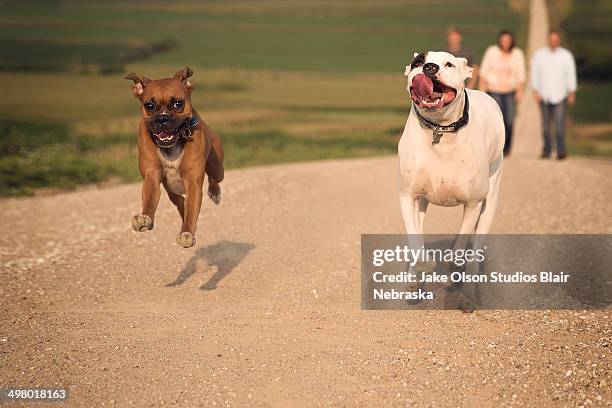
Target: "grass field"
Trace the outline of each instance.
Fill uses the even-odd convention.
[[[324,75],[287,72],[214,70],[195,72],[194,103],[207,121],[223,135],[228,168],[267,163],[388,154],[394,151],[409,108],[401,75],[329,74]],[[19,114],[0,123],[12,123],[11,140],[31,140],[27,147],[2,149],[3,194],[28,193],[32,188],[51,185],[68,186],[66,180],[55,183],[46,174],[50,168],[32,159],[44,153],[49,163],[55,160],[81,165],[84,161],[98,170],[93,177],[73,178],[74,183],[98,181],[114,175],[126,180],[137,180],[135,135],[138,118],[138,102],[130,95],[130,82],[111,77],[93,77],[88,76],[26,73],[12,76],[4,81],[0,75],[0,86],[8,91],[1,107],[30,113],[29,119]],[[20,183],[15,181],[16,174],[4,172],[14,166],[31,174]],[[66,160],[73,155],[78,161]],[[63,131],[70,135],[60,138]],[[42,89],[40,83],[49,84]]]
[[[149,1],[115,2],[53,2],[46,6],[4,7],[0,23],[0,38],[15,41],[35,41],[40,43],[123,47],[127,44],[140,44],[173,39],[181,45],[171,52],[160,54],[146,62],[150,65],[192,65],[203,68],[223,68],[358,72],[400,72],[414,51],[444,47],[445,28],[451,24],[462,27],[465,32],[465,42],[479,54],[493,41],[500,27],[517,29],[520,15],[512,12],[504,1],[468,0],[348,1],[280,1],[261,1],[163,2]],[[26,48],[16,58],[21,59],[30,56]]]
[[[612,81],[608,81],[584,80],[579,83],[579,88],[577,93],[578,101],[573,110],[573,116],[578,123],[591,123],[612,122],[612,100],[609,95],[612,95]]]
[[[448,0],[325,1],[224,1],[202,2],[184,0],[170,3],[158,1],[49,1],[11,2],[4,4],[0,22],[0,37],[4,46],[0,51],[0,127],[7,136],[0,144],[0,195],[28,194],[41,187],[68,187],[111,179],[138,180],[134,139],[138,115],[137,102],[130,96],[130,82],[121,79],[123,72],[135,71],[154,78],[168,76],[186,64],[195,70],[194,103],[202,115],[225,138],[228,168],[290,161],[392,154],[410,107],[402,72],[414,51],[444,48],[446,28],[451,22],[464,30],[464,44],[481,55],[502,26],[516,31],[519,45],[524,47],[526,22],[525,1]],[[591,38],[606,31],[605,12],[593,17],[583,3],[565,1],[551,16],[561,24],[573,22],[569,30],[582,58],[594,73],[602,61],[589,59]],[[612,81],[591,79],[580,83],[577,106],[571,111],[577,125],[611,121],[610,95]],[[602,137],[570,140],[573,152],[581,154],[609,154],[610,134]]]
[[[132,180],[138,179],[134,141],[138,115],[137,101],[130,95],[130,83],[122,79],[121,71],[135,71],[154,78],[168,76],[187,64],[195,70],[194,103],[206,121],[223,135],[229,167],[303,160],[379,155],[393,153],[410,107],[402,73],[414,51],[444,48],[446,27],[451,23],[464,29],[464,43],[480,54],[503,26],[519,33],[519,43],[524,41],[525,11],[510,8],[506,1],[459,0],[386,0],[377,2],[353,1],[262,1],[174,2],[148,1],[118,2],[79,1],[15,2],[4,5],[0,21],[0,37],[6,45],[0,52],[0,128],[10,135],[0,146],[0,195],[30,193],[39,187],[66,187],[109,179]]]
[[[557,27],[561,27],[566,35],[567,45],[574,55],[577,63],[579,79],[579,88],[577,94],[577,104],[571,111],[572,116],[577,125],[571,130],[570,153],[603,156],[612,156],[612,100],[609,96],[612,92],[612,49],[609,44],[612,37],[612,3],[604,0],[582,1],[556,0],[548,3],[552,24]]]
[[[519,31],[524,14],[509,9],[505,2],[478,1],[414,1],[348,2],[305,1],[281,3],[273,1],[163,2],[50,2],[46,4],[5,6],[0,21],[0,36],[8,46],[0,54],[0,88],[6,92],[0,103],[0,121],[11,136],[0,156],[0,194],[24,194],[40,187],[54,186],[65,187],[117,177],[125,181],[138,179],[134,142],[138,113],[137,102],[130,95],[130,84],[113,71],[137,71],[154,78],[168,76],[186,64],[195,69],[194,103],[207,121],[224,136],[228,167],[291,161],[376,155],[393,153],[410,106],[402,73],[414,50],[444,47],[445,29],[451,21],[465,29],[465,43],[479,53],[492,41],[500,25]],[[153,53],[147,51],[170,40],[179,44]],[[140,52],[139,62],[128,62]]]

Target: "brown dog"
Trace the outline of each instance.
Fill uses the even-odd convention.
[[[215,204],[219,204],[221,196],[219,183],[224,179],[223,156],[223,148],[221,139],[200,117],[191,104],[192,83],[188,79],[193,73],[189,67],[177,72],[173,78],[155,80],[133,73],[124,77],[133,81],[132,93],[141,103],[142,119],[140,120],[138,133],[139,169],[144,181],[142,192],[142,213],[133,217],[132,226],[135,231],[141,232],[153,229],[155,212],[160,198],[160,183],[163,183],[171,202],[175,204],[182,219],[182,227],[175,241],[184,248],[193,247],[196,243],[195,232],[203,196],[202,191],[205,174],[209,177],[208,195]]]

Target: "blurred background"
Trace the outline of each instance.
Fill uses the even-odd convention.
[[[501,0],[261,1],[19,1],[1,1],[0,32],[0,131],[0,196],[42,193],[89,183],[113,183],[138,180],[135,138],[140,109],[131,94],[131,82],[121,79],[126,72],[137,72],[152,78],[168,77],[186,64],[194,69],[194,104],[202,116],[224,138],[228,168],[292,161],[394,154],[410,107],[403,74],[415,51],[446,48],[446,29],[452,25],[462,29],[464,47],[473,49],[479,60],[487,46],[495,43],[497,32],[503,28],[516,32],[519,47],[525,48],[529,0]],[[548,0],[550,26],[561,28],[578,64],[579,80],[578,103],[571,111],[570,154],[612,156],[612,75],[612,1]]]

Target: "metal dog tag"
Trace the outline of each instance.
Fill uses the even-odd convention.
[[[432,145],[434,145],[440,142],[440,138],[442,137],[443,133],[436,129],[434,129],[433,132],[433,136]]]

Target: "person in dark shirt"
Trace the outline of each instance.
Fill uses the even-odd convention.
[[[462,35],[459,29],[455,27],[450,27],[447,31],[447,46],[446,51],[459,58],[466,58],[468,65],[474,69],[471,79],[467,82],[466,87],[475,90],[478,79],[478,61],[475,56],[475,54],[471,49],[462,47]]]

